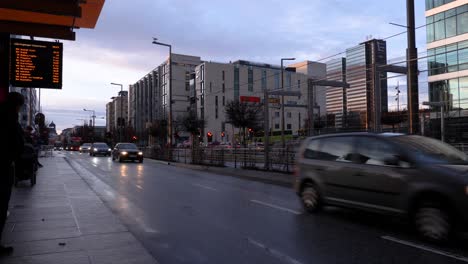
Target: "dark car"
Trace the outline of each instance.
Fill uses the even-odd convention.
[[[447,241],[452,233],[468,223],[468,159],[465,154],[438,140],[415,135],[351,133],[313,137],[304,141],[298,153],[296,175],[296,190],[302,201],[305,211],[316,212],[324,205],[339,206],[408,217],[420,235],[431,241]]]
[[[93,143],[89,151],[91,157],[92,156],[102,155],[105,156],[111,156],[111,150],[109,146],[105,143]]]
[[[143,152],[141,152],[135,144],[131,143],[118,143],[112,152],[112,160],[117,160],[120,162],[126,161],[128,160],[133,161],[137,161],[141,163],[143,162]]]

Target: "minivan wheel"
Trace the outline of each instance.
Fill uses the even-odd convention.
[[[450,220],[450,216],[447,210],[442,209],[442,206],[437,206],[433,203],[423,203],[415,210],[414,215],[414,224],[418,233],[425,239],[434,242],[443,242],[448,240],[452,229],[452,224]]]
[[[321,206],[320,195],[320,194],[316,186],[311,184],[307,184],[303,189],[301,193],[301,198],[303,206],[305,211],[309,213],[314,213],[318,212]]]

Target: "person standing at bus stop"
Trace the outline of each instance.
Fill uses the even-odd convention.
[[[2,146],[6,146],[5,150],[1,152],[0,167],[0,240],[1,242],[2,235],[6,220],[10,197],[14,180],[14,176],[12,173],[12,167],[15,161],[19,159],[23,151],[24,143],[23,132],[18,121],[18,114],[24,103],[24,98],[20,93],[10,92],[7,97],[6,101],[0,104],[0,117],[5,123],[0,130],[0,141]],[[13,251],[12,247],[5,246],[0,243],[0,256],[10,255]]]

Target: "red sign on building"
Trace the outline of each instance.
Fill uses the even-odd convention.
[[[245,102],[260,103],[260,97],[246,96],[240,96],[240,100],[241,102]]]

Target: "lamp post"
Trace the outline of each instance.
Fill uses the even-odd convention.
[[[117,120],[121,120],[121,122],[117,124],[120,125],[119,134],[119,141],[122,142],[123,142],[123,129],[124,125],[123,112],[123,85],[121,84],[115,83],[111,83],[111,85],[120,86],[121,90],[120,95],[120,119]]]
[[[281,133],[282,147],[284,150],[285,146],[285,109],[284,105],[285,105],[284,99],[284,95],[282,95],[281,98],[281,104],[282,108],[281,115]],[[281,58],[281,89],[284,90],[284,74],[283,61],[291,61],[296,59],[294,58]]]
[[[168,116],[169,136],[169,146],[173,147],[172,146],[173,127],[172,106],[172,46],[169,44],[159,42],[157,38],[153,38],[153,40],[152,44],[168,47],[169,49],[169,111]]]
[[[91,110],[83,109],[83,111],[87,112],[91,112],[93,113],[92,118],[93,118],[92,123],[92,143],[94,143],[95,122],[96,115],[95,114],[95,110]]]

